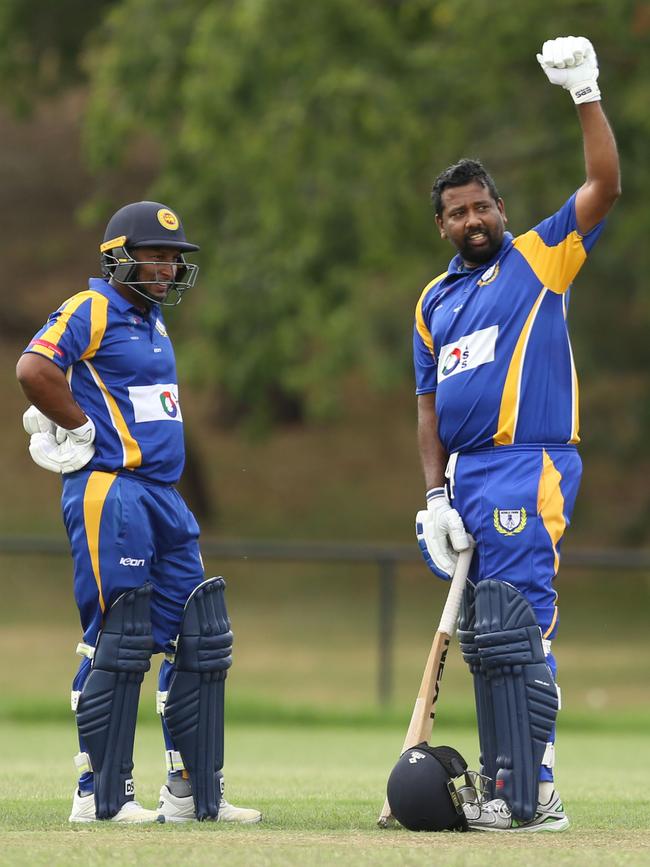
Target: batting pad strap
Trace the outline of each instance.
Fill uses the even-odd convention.
[[[553,768],[555,765],[555,746],[553,742],[548,742],[545,749],[544,754],[542,758],[541,764],[549,768]]]
[[[180,752],[173,750],[168,750],[166,753],[166,764],[168,773],[178,772],[185,770],[185,766]]]
[[[80,690],[71,690],[71,708],[73,712],[76,712],[81,692]]]
[[[156,691],[156,713],[160,715],[164,714],[164,709],[166,701],[167,701],[168,691]]]
[[[73,760],[78,772],[80,776],[85,773],[91,773],[93,770],[89,754],[85,752],[80,752],[75,755]]]
[[[477,635],[476,640],[480,655],[482,666],[487,669],[516,665],[522,665],[545,662],[545,656],[542,646],[541,632],[538,626],[534,625],[520,628],[495,631],[487,634]]]
[[[76,651],[77,654],[92,660],[95,654],[95,647],[82,642],[77,644]]]

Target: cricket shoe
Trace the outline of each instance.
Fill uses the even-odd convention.
[[[157,811],[145,809],[136,801],[126,801],[116,815],[107,821],[125,823],[139,823],[156,822],[158,815]],[[96,821],[95,803],[93,794],[82,796],[77,788],[74,795],[72,809],[69,819],[70,823],[87,823]]]
[[[186,822],[196,820],[194,801],[192,795],[181,797],[173,795],[167,785],[163,785],[160,791],[160,800],[158,808],[158,822]],[[231,804],[221,797],[218,814],[216,822],[230,822],[244,824],[252,824],[260,822],[262,818],[261,812],[254,809],[237,807]]]
[[[557,792],[553,791],[550,800],[545,804],[538,803],[536,814],[531,821],[522,822],[513,817],[511,810],[503,799],[494,799],[486,802],[473,804],[465,804],[463,808],[470,830],[504,832],[560,832],[566,830],[569,826],[569,820],[565,813],[561,800]]]

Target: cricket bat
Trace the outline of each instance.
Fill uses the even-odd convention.
[[[450,640],[455,631],[468,572],[474,548],[470,547],[460,553],[437,631],[429,654],[405,739],[400,755],[407,749],[430,739],[437,709],[440,686]],[[385,828],[393,818],[388,800],[386,799],[377,822],[380,827]]]

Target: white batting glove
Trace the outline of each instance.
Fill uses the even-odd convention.
[[[459,514],[450,504],[444,488],[434,488],[427,492],[427,510],[418,511],[416,515],[416,534],[423,557],[428,566],[436,575],[444,580],[450,580],[454,572],[459,552],[470,547],[471,541]]]
[[[537,59],[550,82],[569,90],[576,104],[599,101],[601,96],[597,82],[599,71],[597,58],[591,42],[587,38],[570,36],[558,38],[544,42],[541,54],[537,54]]]
[[[37,433],[49,433],[54,435],[57,425],[48,418],[34,405],[30,405],[23,415],[23,427],[27,434],[31,435]]]
[[[32,459],[40,466],[52,472],[64,474],[82,469],[91,459],[95,452],[94,440],[95,436],[95,426],[90,418],[83,425],[69,430],[56,425],[56,433],[44,432],[38,432],[31,435],[29,449]]]

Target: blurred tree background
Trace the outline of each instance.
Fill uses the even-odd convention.
[[[5,0],[0,13],[0,74],[6,154],[2,180],[13,218],[3,231],[14,286],[0,320],[10,362],[49,311],[96,270],[96,245],[108,216],[126,201],[146,197],[169,202],[182,216],[190,238],[201,244],[199,286],[169,317],[187,395],[189,497],[207,527],[236,535],[265,534],[410,539],[412,513],[421,495],[414,436],[410,335],[413,307],[425,282],[444,268],[453,251],[435,238],[428,191],[437,172],[463,155],[480,157],[497,180],[515,235],[558,208],[584,178],[579,128],[568,94],[548,85],[534,58],[544,40],[562,34],[589,35],[598,52],[604,101],[621,150],[624,195],[572,294],[571,327],[581,382],[583,450],[588,468],[575,522],[583,543],[648,543],[650,401],[648,391],[650,302],[641,254],[650,233],[650,112],[650,3],[639,0],[526,0],[514,5],[504,0],[187,0],[120,0],[116,2]],[[13,517],[16,528],[29,510],[17,505]]]

